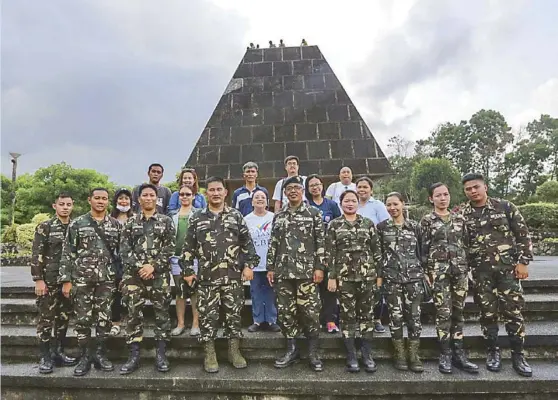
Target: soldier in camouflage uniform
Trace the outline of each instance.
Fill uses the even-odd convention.
[[[53,207],[56,212],[55,217],[38,225],[35,232],[30,265],[37,298],[36,302],[39,313],[37,327],[37,335],[39,340],[40,354],[39,372],[44,374],[53,372],[53,363],[57,366],[72,366],[77,363],[77,359],[66,355],[63,350],[67,332],[70,314],[72,310],[71,301],[62,295],[62,287],[58,282],[58,277],[63,244],[70,221],[70,217],[73,207],[73,199],[69,194],[61,193],[56,199]],[[54,329],[55,344],[51,347],[50,342],[53,329]]]
[[[488,197],[487,187],[481,174],[468,174],[463,177],[464,190],[469,202],[461,209],[465,220],[469,260],[475,284],[475,300],[481,310],[481,325],[488,349],[487,356],[487,369],[491,371],[501,371],[501,354],[498,345],[498,311],[500,311],[511,343],[513,367],[517,373],[523,376],[532,376],[532,371],[523,354],[523,347],[525,335],[525,327],[522,312],[525,303],[520,279],[525,279],[529,276],[527,266],[533,257],[531,241],[529,231],[524,219],[515,205],[505,200]]]
[[[463,329],[464,321],[463,310],[468,290],[468,266],[464,243],[465,229],[463,215],[448,210],[450,202],[450,195],[447,186],[442,183],[435,183],[429,189],[429,198],[434,206],[433,212],[423,217],[420,223],[420,235],[422,263],[429,283],[433,288],[433,296],[436,313],[436,330],[440,346],[439,371],[448,374],[452,372],[452,363],[458,368],[471,373],[478,373],[478,366],[467,359],[463,346]],[[453,356],[450,345],[453,349]]]
[[[335,291],[338,286],[340,305],[340,317],[343,336],[347,352],[347,368],[349,372],[359,372],[359,366],[356,354],[355,340],[358,330],[362,338],[361,353],[366,372],[374,372],[378,369],[371,353],[371,341],[374,329],[374,320],[373,315],[375,294],[377,290],[377,267],[381,261],[381,257],[376,230],[372,221],[367,218],[357,214],[358,204],[358,194],[352,190],[348,190],[340,195],[340,204],[344,214],[330,222],[326,236],[326,256],[329,274],[328,287],[329,291]]]
[[[287,341],[287,353],[274,363],[277,368],[287,367],[298,360],[299,354],[296,344],[296,338],[302,331],[309,340],[309,360],[311,368],[315,371],[323,371],[323,364],[318,355],[318,345],[320,324],[319,317],[321,305],[316,285],[322,281],[325,267],[324,231],[321,213],[317,208],[307,206],[303,201],[304,181],[302,177],[296,176],[285,179],[283,186],[284,193],[289,203],[280,211],[274,217],[267,258],[268,281],[274,286],[277,298],[278,320]]]
[[[419,235],[418,224],[414,221],[405,219],[403,215],[404,202],[401,194],[396,192],[388,194],[386,205],[391,218],[378,224],[377,228],[382,256],[382,261],[378,274],[385,288],[390,320],[390,329],[395,352],[394,357],[394,367],[401,370],[409,369],[415,372],[423,372],[423,366],[418,354],[420,345],[421,323],[421,305],[423,294],[423,280],[424,276],[420,260],[418,239]],[[408,338],[409,338],[406,358],[403,337],[403,323],[407,324]]]
[[[209,206],[192,214],[186,237],[182,262],[184,280],[192,287],[195,279],[199,284],[197,291],[197,305],[200,322],[200,334],[199,341],[204,344],[205,357],[204,362],[205,371],[211,373],[218,372],[218,363],[215,351],[215,340],[219,326],[219,302],[224,311],[225,317],[224,336],[229,338],[228,349],[228,359],[235,368],[247,368],[246,361],[240,352],[241,324],[241,311],[244,304],[244,292],[241,277],[246,280],[253,280],[253,268],[259,264],[259,258],[255,250],[248,227],[239,211],[225,205],[225,200],[227,193],[224,180],[218,177],[211,177],[206,181]],[[196,276],[193,267],[195,259],[198,259],[198,275]]]
[[[171,370],[166,354],[166,344],[170,339],[171,324],[169,310],[171,299],[169,280],[170,276],[170,266],[169,259],[173,255],[175,246],[175,237],[173,223],[171,218],[157,212],[157,187],[152,184],[141,184],[138,190],[138,198],[140,209],[140,213],[128,219],[121,233],[120,251],[124,272],[122,282],[123,303],[128,311],[128,320],[126,330],[127,336],[126,340],[130,353],[129,358],[120,370],[120,374],[130,374],[139,368],[140,351],[139,346],[143,339],[143,314],[146,298],[152,302],[155,315],[156,326],[154,331],[154,335],[157,346],[155,363],[158,371],[165,372]]]
[[[59,274],[59,282],[63,284],[63,293],[67,298],[72,297],[76,316],[75,330],[81,352],[81,357],[74,371],[74,376],[81,376],[89,373],[92,361],[96,368],[106,371],[114,370],[113,364],[106,357],[106,340],[111,324],[111,310],[115,281],[115,263],[119,247],[120,233],[120,225],[117,220],[107,215],[106,210],[109,202],[108,191],[103,188],[97,188],[92,190],[88,199],[91,206],[90,212],[77,218],[70,224],[64,245],[61,266]],[[94,355],[90,347],[91,325],[96,322],[97,347]]]

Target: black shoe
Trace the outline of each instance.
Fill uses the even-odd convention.
[[[440,354],[439,359],[439,368],[438,366],[439,372],[440,372],[444,374],[451,374],[452,372],[452,354],[450,349],[443,349]]]
[[[280,332],[281,330],[281,328],[275,323],[271,323],[270,325],[269,323],[268,330],[271,332]]]
[[[284,368],[293,364],[299,361],[300,357],[299,352],[296,345],[296,339],[287,339],[287,350],[284,356],[277,359],[273,365],[277,368]]]
[[[261,330],[261,328],[260,324],[255,323],[251,325],[250,325],[247,330],[251,333],[257,332]]]
[[[472,373],[474,374],[479,372],[478,365],[473,363],[469,361],[463,348],[463,341],[454,341],[453,346],[453,350],[452,363],[455,367],[468,373]]]
[[[83,376],[87,374],[91,369],[92,357],[91,350],[88,344],[81,346],[81,356],[74,370],[73,375],[76,376]]]
[[[345,338],[343,339],[347,353],[346,360],[346,365],[347,371],[352,373],[356,373],[360,372],[360,369],[356,353],[355,342],[355,338]]]
[[[532,377],[532,369],[526,360],[523,353],[521,352],[512,351],[512,361],[513,369],[520,375],[526,377]]]
[[[155,364],[158,371],[161,372],[168,372],[170,369],[170,365],[166,356],[166,343],[164,340],[160,340],[157,342],[156,357]]]
[[[377,371],[377,366],[372,356],[372,348],[371,341],[368,339],[362,338],[361,350],[362,356],[362,360],[365,367],[365,371],[368,373],[372,373]]]
[[[104,339],[99,339],[98,337],[97,341],[97,345],[95,353],[93,357],[93,363],[96,369],[108,372],[114,370],[114,366],[112,362],[107,358],[106,353],[106,347]]]
[[[323,364],[319,357],[318,353],[319,343],[319,336],[314,336],[309,338],[309,363],[312,370],[316,372],[320,372],[323,371]]]
[[[135,371],[139,368],[140,354],[140,348],[138,342],[134,342],[129,345],[129,357],[125,364],[122,365],[120,369],[120,374],[125,375],[130,374]]]
[[[501,360],[501,353],[499,348],[497,347],[489,347],[487,353],[486,366],[489,371],[494,372],[498,372],[500,371],[502,367]]]
[[[40,341],[39,346],[40,351],[39,372],[42,374],[49,374],[53,372],[54,367],[50,351],[50,341]]]
[[[71,357],[64,353],[65,331],[64,334],[57,337],[53,346],[51,354],[53,362],[57,367],[68,366],[75,366],[78,362],[77,358]]]

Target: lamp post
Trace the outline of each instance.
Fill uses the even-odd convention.
[[[10,156],[12,157],[11,162],[13,166],[12,171],[12,199],[11,220],[11,224],[13,225],[15,221],[15,215],[16,193],[16,187],[17,165],[17,160],[21,155],[20,153],[10,152]]]

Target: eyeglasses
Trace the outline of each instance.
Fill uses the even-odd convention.
[[[179,196],[182,197],[191,197],[194,195],[191,193],[179,193]]]
[[[310,188],[313,188],[322,186],[322,183],[317,183],[309,185]]]
[[[298,191],[302,191],[303,187],[301,186],[289,186],[285,188],[285,191],[288,192]]]

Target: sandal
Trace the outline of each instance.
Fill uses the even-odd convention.
[[[121,329],[120,325],[113,325],[110,331],[109,335],[112,336],[118,336],[120,334],[121,330]]]

